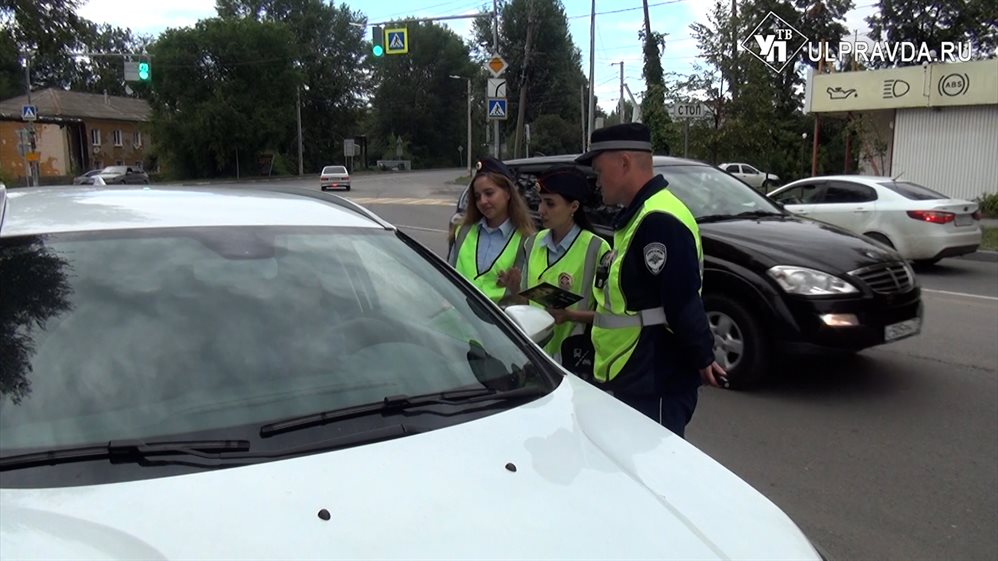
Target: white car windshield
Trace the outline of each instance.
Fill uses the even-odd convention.
[[[0,452],[4,455],[128,439],[249,438],[232,434],[255,434],[267,422],[381,401],[387,396],[416,395],[460,389],[484,389],[497,379],[515,387],[546,386],[522,348],[491,312],[393,232],[363,228],[218,227],[214,228],[107,232],[4,239],[0,248],[0,274],[7,280],[15,267],[23,282],[5,285],[0,323],[8,347],[0,377]]]
[[[322,174],[347,174],[346,168],[342,166],[327,166],[322,170]]]
[[[731,216],[747,213],[763,213],[784,214],[781,209],[765,197],[731,176],[712,167],[700,165],[657,166],[654,171],[663,175],[669,183],[669,189],[688,207],[696,219],[717,216]]]
[[[878,184],[889,189],[911,200],[944,200],[949,198],[949,197],[923,186],[909,182],[903,181],[885,181]]]
[[[99,173],[104,174],[126,174],[128,168],[125,166],[110,166],[105,168]]]

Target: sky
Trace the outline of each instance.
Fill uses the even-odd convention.
[[[624,80],[631,92],[638,99],[645,88],[642,76],[642,55],[638,32],[643,25],[642,0],[596,0],[596,17],[594,81],[600,108],[608,113],[617,105],[620,95],[620,66],[612,64],[623,62]],[[82,3],[79,15],[96,22],[131,28],[134,33],[142,35],[156,35],[168,28],[189,26],[201,19],[215,16],[214,2],[207,0],[90,0]],[[707,23],[707,13],[715,0],[649,0],[649,11],[652,29],[668,34],[666,48],[662,61],[666,73],[689,74],[699,52],[695,41],[690,36],[689,26],[694,23]],[[338,4],[345,3],[352,9],[366,14],[369,22],[379,22],[402,17],[434,17],[473,14],[481,10],[484,0],[409,0],[410,8],[401,11],[399,0],[334,0]],[[584,75],[589,73],[590,27],[591,0],[563,0],[573,40],[582,53]],[[872,0],[853,0],[858,7],[847,15],[846,23],[851,35],[857,31],[862,40],[869,28],[863,19],[876,11]],[[471,19],[441,21],[466,40],[471,37]]]

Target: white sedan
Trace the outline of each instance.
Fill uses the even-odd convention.
[[[923,186],[907,181],[878,176],[843,175],[806,178],[784,186],[769,195],[789,211],[844,228],[858,234],[865,235],[895,249],[906,259],[924,263],[934,263],[943,258],[976,252],[981,242],[980,213],[976,202],[951,198]]]
[[[320,175],[320,188],[324,191],[328,189],[342,188],[347,191],[351,191],[351,183],[349,173],[345,166],[332,165],[324,167]]]
[[[502,311],[437,256],[377,216],[339,197],[292,188],[86,188],[18,188],[6,202],[0,188],[0,278],[4,279],[0,324],[13,349],[0,377],[0,540],[4,559],[702,559],[820,560],[820,554],[788,516],[753,487],[686,441],[552,361],[537,344],[549,336],[555,320],[538,307],[514,306]]]
[[[779,177],[773,174],[763,172],[748,164],[742,163],[722,163],[718,167],[722,170],[734,176],[753,187],[757,189],[767,189],[779,183]]]

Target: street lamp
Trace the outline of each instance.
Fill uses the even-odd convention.
[[[471,176],[472,138],[472,83],[471,78],[465,78],[455,75],[449,75],[449,78],[456,79],[467,79],[467,143],[466,147],[467,169],[467,173],[469,177]]]

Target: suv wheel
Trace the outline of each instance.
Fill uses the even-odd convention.
[[[732,388],[741,389],[753,386],[763,377],[769,358],[769,341],[762,329],[760,323],[748,309],[740,302],[727,296],[708,294],[703,298],[711,331],[714,337],[714,352],[716,361],[726,370]]]

